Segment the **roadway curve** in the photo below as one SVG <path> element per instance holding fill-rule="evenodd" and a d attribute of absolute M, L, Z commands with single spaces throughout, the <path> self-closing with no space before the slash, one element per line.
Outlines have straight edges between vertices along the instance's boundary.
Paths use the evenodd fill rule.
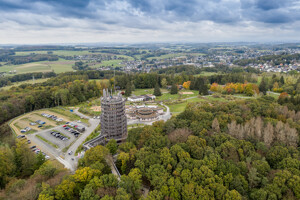
<path fill-rule="evenodd" d="M 77 107 L 77 109 L 74 110 L 74 113 L 79 116 L 84 118 L 89 119 L 90 127 L 86 126 L 86 130 L 85 131 L 70 147 L 67 152 L 72 151 L 73 151 L 74 154 L 77 149 L 85 140 L 97 127 L 99 124 L 99 119 L 94 119 L 79 112 Z M 64 160 L 68 162 L 72 167 L 72 171 L 76 170 L 78 161 L 79 158 L 75 158 L 73 162 L 71 159 L 73 157 L 74 159 L 74 155 L 70 155 L 66 154 Z"/>

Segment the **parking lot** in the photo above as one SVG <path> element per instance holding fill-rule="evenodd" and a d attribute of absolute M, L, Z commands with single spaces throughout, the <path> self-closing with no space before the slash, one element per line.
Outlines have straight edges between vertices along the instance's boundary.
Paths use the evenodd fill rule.
<path fill-rule="evenodd" d="M 77 130 L 76 133 L 74 129 L 73 133 L 74 132 L 77 134 L 72 133 L 69 131 L 64 128 L 66 127 L 56 127 L 56 128 L 42 132 L 41 132 L 36 135 L 39 135 L 47 140 L 58 147 L 59 150 L 61 150 L 70 145 L 80 134 Z"/>

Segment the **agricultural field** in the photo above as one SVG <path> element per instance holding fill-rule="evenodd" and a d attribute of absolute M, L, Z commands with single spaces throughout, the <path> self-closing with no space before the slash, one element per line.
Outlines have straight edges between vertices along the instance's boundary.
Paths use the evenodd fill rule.
<path fill-rule="evenodd" d="M 35 62 L 18 65 L 5 65 L 0 67 L 0 72 L 7 72 L 16 70 L 16 73 L 19 74 L 37 72 L 50 72 L 54 71 L 56 73 L 60 73 L 68 71 L 73 71 L 72 66 L 73 64 L 74 66 L 75 61 L 69 61 L 61 59 L 57 61 L 47 61 Z"/>
<path fill-rule="evenodd" d="M 51 52 L 53 52 L 53 55 L 64 56 L 72 56 L 81 55 L 94 54 L 92 53 L 90 52 L 85 50 L 75 51 L 61 50 L 57 50 L 53 51 L 49 50 Z M 48 51 L 20 51 L 21 52 L 16 52 L 16 55 L 19 56 L 23 56 L 33 54 L 47 54 Z M 97 53 L 93 53 L 95 54 Z"/>
<path fill-rule="evenodd" d="M 183 56 L 186 54 L 182 53 L 179 53 L 175 54 L 167 54 L 159 56 L 154 57 L 150 57 L 146 59 L 149 60 L 150 60 L 157 59 L 155 60 L 164 59 L 175 58 L 176 57 Z"/>
<path fill-rule="evenodd" d="M 101 63 L 91 66 L 93 68 L 105 67 L 105 66 L 120 67 L 121 65 L 120 63 L 124 60 L 104 60 L 106 61 L 102 61 Z"/>
<path fill-rule="evenodd" d="M 18 82 L 12 83 L 12 85 L 7 86 L 0 88 L 1 91 L 1 89 L 4 90 L 9 90 L 10 88 L 19 86 L 23 84 L 32 84 L 41 83 L 46 81 L 50 78 L 43 78 L 45 79 L 40 79 L 30 80 Z"/>

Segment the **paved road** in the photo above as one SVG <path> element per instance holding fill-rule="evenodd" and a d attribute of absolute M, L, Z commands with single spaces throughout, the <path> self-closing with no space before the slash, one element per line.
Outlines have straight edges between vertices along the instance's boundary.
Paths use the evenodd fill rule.
<path fill-rule="evenodd" d="M 32 144 L 34 144 L 40 149 L 48 155 L 51 156 L 56 159 L 63 164 L 66 168 L 71 169 L 72 169 L 72 165 L 60 157 L 62 155 L 61 151 L 58 150 L 54 148 L 50 145 L 45 142 L 42 141 L 35 136 L 38 134 L 49 132 L 49 131 L 54 129 L 55 128 L 50 128 L 50 129 L 45 130 L 34 133 L 35 134 L 26 135 L 27 138 L 32 141 Z M 63 127 L 61 126 L 63 125 L 59 126 L 58 127 Z"/>
<path fill-rule="evenodd" d="M 161 119 L 165 121 L 169 120 L 172 116 L 170 111 L 169 107 L 165 105 L 162 103 L 161 104 L 161 105 L 166 107 L 167 109 L 167 110 L 165 114 L 160 116 Z"/>
<path fill-rule="evenodd" d="M 85 140 L 97 127 L 99 124 L 100 120 L 98 119 L 94 119 L 79 112 L 78 113 L 78 109 L 76 109 L 75 108 L 74 113 L 81 117 L 89 119 L 90 126 L 86 128 L 85 132 L 71 145 L 67 152 L 72 151 L 73 151 L 73 154 L 74 154 L 77 149 Z M 75 170 L 77 166 L 78 160 L 80 158 L 76 158 L 73 156 L 75 155 L 70 155 L 66 154 L 65 156 L 65 160 L 72 166 L 72 169 L 70 170 Z M 75 158 L 74 161 L 71 160 L 72 157 Z"/>

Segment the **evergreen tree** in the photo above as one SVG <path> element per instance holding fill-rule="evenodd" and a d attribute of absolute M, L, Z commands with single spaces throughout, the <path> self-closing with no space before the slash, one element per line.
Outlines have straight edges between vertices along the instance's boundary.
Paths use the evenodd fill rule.
<path fill-rule="evenodd" d="M 162 95 L 159 87 L 159 86 L 158 82 L 155 86 L 154 91 L 153 95 L 154 94 L 156 96 L 161 96 Z"/>
<path fill-rule="evenodd" d="M 125 93 L 126 98 L 127 97 L 131 96 L 132 90 L 131 92 L 132 87 L 131 89 L 131 84 L 129 81 L 126 86 Z"/>
<path fill-rule="evenodd" d="M 198 83 L 199 87 L 198 85 L 199 89 L 199 94 L 202 95 L 208 95 L 208 88 L 206 84 L 205 85 L 205 81 L 204 78 L 199 78 Z"/>
<path fill-rule="evenodd" d="M 265 81 L 265 78 L 263 78 L 259 86 L 259 89 L 261 93 L 262 91 L 264 95 L 266 95 L 267 89 L 267 85 Z"/>
<path fill-rule="evenodd" d="M 170 93 L 173 94 L 177 94 L 178 92 L 178 88 L 176 84 L 174 83 L 173 82 Z"/>
<path fill-rule="evenodd" d="M 281 76 L 280 81 L 281 85 L 284 85 L 285 82 L 283 76 Z"/>

